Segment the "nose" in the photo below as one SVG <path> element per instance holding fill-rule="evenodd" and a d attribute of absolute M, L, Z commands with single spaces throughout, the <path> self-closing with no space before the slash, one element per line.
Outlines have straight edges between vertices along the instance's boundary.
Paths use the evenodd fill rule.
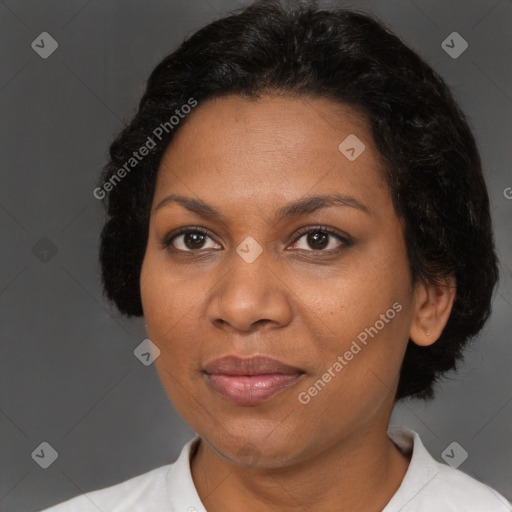
<path fill-rule="evenodd" d="M 231 259 L 229 272 L 214 289 L 208 305 L 208 315 L 211 323 L 218 328 L 248 333 L 256 329 L 271 329 L 283 327 L 291 322 L 292 316 L 291 298 L 293 293 L 289 286 L 279 274 L 279 270 L 272 266 L 271 258 L 267 258 L 264 251 L 255 261 L 249 263 L 236 254 Z"/>

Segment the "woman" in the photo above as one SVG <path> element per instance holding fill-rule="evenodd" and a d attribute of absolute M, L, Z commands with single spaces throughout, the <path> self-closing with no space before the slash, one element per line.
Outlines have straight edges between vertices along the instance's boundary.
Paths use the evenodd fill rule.
<path fill-rule="evenodd" d="M 176 409 L 198 435 L 183 447 L 179 460 L 116 485 L 80 496 L 47 511 L 263 511 L 322 510 L 378 512 L 511 511 L 512 506 L 496 491 L 456 469 L 432 459 L 415 431 L 388 425 L 394 403 L 406 397 L 433 398 L 433 384 L 456 363 L 466 342 L 480 331 L 490 313 L 491 297 L 498 275 L 488 198 L 474 136 L 445 83 L 423 60 L 374 19 L 352 10 L 323 10 L 310 3 L 287 8 L 265 0 L 201 29 L 158 65 L 151 75 L 137 115 L 111 146 L 110 159 L 95 195 L 107 198 L 108 220 L 102 232 L 100 257 L 105 294 L 127 316 L 144 316 L 161 382 Z"/>

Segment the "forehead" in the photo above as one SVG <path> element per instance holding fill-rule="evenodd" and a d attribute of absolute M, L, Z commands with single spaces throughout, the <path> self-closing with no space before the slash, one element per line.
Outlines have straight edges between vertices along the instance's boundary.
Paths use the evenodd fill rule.
<path fill-rule="evenodd" d="M 179 146 L 194 139 L 194 146 L 202 146 L 205 141 L 212 144 L 211 152 L 215 153 L 229 144 L 231 151 L 247 152 L 257 148 L 259 154 L 265 146 L 268 150 L 277 149 L 294 149 L 299 153 L 310 152 L 317 153 L 326 147 L 332 148 L 332 144 L 337 142 L 343 134 L 357 134 L 368 145 L 374 146 L 367 120 L 359 111 L 324 97 L 277 95 L 268 93 L 253 99 L 232 95 L 210 99 L 200 104 L 188 117 L 183 127 L 179 129 L 169 147 L 167 152 L 174 152 L 173 147 Z M 238 141 L 243 143 L 243 148 L 237 148 L 234 144 Z M 286 147 L 279 146 L 286 143 Z M 195 155 L 190 153 L 189 158 Z"/>
<path fill-rule="evenodd" d="M 388 190 L 383 178 L 383 164 L 373 141 L 368 123 L 357 111 L 325 98 L 276 95 L 264 95 L 258 99 L 252 100 L 237 96 L 227 96 L 200 103 L 175 135 L 164 155 L 159 169 L 155 201 L 160 201 L 165 193 L 178 192 L 202 197 L 214 194 L 223 200 L 236 199 L 241 192 L 245 199 L 277 198 L 303 196 L 310 192 L 327 193 L 335 190 L 360 196 Z M 353 147 L 359 154 L 355 159 L 349 159 L 344 151 Z"/>

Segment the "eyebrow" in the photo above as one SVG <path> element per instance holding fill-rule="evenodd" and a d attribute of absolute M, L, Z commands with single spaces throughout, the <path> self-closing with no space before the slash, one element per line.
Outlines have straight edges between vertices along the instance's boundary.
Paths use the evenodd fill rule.
<path fill-rule="evenodd" d="M 294 216 L 298 216 L 311 213 L 321 209 L 333 206 L 355 208 L 367 214 L 370 214 L 368 207 L 358 201 L 353 197 L 339 193 L 332 193 L 330 194 L 305 197 L 294 201 L 280 208 L 275 215 L 275 223 L 286 217 Z M 213 206 L 204 201 L 176 194 L 172 194 L 162 199 L 152 212 L 155 213 L 166 205 L 173 203 L 178 203 L 188 210 L 203 217 L 210 218 L 223 218 L 222 212 Z"/>

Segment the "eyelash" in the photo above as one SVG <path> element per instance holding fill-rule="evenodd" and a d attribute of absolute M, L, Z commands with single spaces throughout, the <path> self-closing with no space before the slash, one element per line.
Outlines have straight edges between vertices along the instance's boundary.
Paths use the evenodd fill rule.
<path fill-rule="evenodd" d="M 171 246 L 175 238 L 183 234 L 190 233 L 198 233 L 213 238 L 207 229 L 197 226 L 191 226 L 189 227 L 184 227 L 168 235 L 161 243 L 163 247 L 177 253 L 196 253 L 201 251 L 201 249 L 195 250 L 188 250 L 176 249 Z M 292 245 L 295 243 L 306 234 L 322 232 L 331 235 L 342 243 L 346 247 L 351 245 L 352 241 L 348 236 L 344 236 L 332 228 L 319 225 L 320 226 L 302 228 L 297 233 Z M 336 249 L 326 250 L 304 250 L 307 252 L 324 253 L 331 254 L 340 251 L 341 247 Z"/>

